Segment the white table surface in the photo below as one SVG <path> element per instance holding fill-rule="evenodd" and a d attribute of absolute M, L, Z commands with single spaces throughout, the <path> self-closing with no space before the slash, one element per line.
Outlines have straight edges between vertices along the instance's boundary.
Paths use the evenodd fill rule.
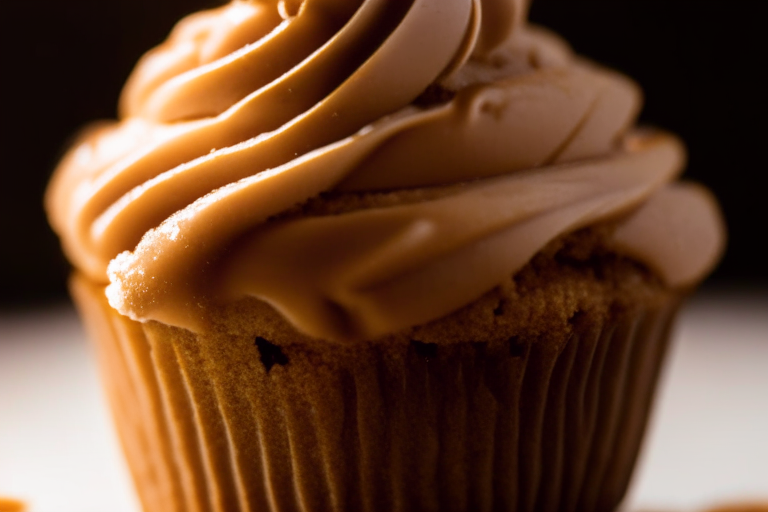
<path fill-rule="evenodd" d="M 709 295 L 695 299 L 682 315 L 662 383 L 648 438 L 626 506 L 628 510 L 691 510 L 724 502 L 757 499 L 768 500 L 768 293 L 745 295 Z M 0 495 L 25 499 L 30 505 L 30 512 L 135 512 L 139 510 L 105 407 L 91 353 L 76 316 L 69 305 L 23 314 L 0 314 Z"/>

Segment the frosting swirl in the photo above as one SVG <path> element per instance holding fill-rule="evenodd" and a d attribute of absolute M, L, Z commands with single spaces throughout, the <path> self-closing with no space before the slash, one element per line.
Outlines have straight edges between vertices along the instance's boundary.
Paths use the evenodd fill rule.
<path fill-rule="evenodd" d="M 88 130 L 60 164 L 47 194 L 48 213 L 74 266 L 94 280 L 107 283 L 110 302 L 119 312 L 140 320 L 154 319 L 192 329 L 204 328 L 207 301 L 235 300 L 248 294 L 269 302 L 306 334 L 332 340 L 368 339 L 437 318 L 474 300 L 521 267 L 548 242 L 566 232 L 624 214 L 615 236 L 616 248 L 651 266 L 672 286 L 686 286 L 700 279 L 715 264 L 723 245 L 723 230 L 715 202 L 702 188 L 670 184 L 684 165 L 684 150 L 678 139 L 662 133 L 630 129 L 639 110 L 641 92 L 630 79 L 577 58 L 557 36 L 524 23 L 528 3 L 521 0 L 243 0 L 185 18 L 163 44 L 142 58 L 121 96 L 121 120 Z M 363 199 L 360 207 L 322 214 L 284 215 L 293 207 L 329 191 Z"/>

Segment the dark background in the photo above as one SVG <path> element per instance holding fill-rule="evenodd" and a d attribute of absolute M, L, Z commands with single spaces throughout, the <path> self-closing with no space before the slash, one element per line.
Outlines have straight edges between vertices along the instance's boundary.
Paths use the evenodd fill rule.
<path fill-rule="evenodd" d="M 768 266 L 760 243 L 767 233 L 768 196 L 760 181 L 765 176 L 766 120 L 766 33 L 762 0 L 592 0 L 533 0 L 531 20 L 559 31 L 580 52 L 630 75 L 644 87 L 647 102 L 641 120 L 677 132 L 687 141 L 691 155 L 687 177 L 707 184 L 721 200 L 730 230 L 729 248 L 724 260 L 706 286 L 752 288 L 768 292 Z M 0 309 L 26 308 L 65 299 L 68 267 L 42 212 L 42 197 L 47 181 L 70 136 L 89 120 L 114 117 L 118 94 L 134 63 L 145 51 L 162 41 L 177 19 L 190 12 L 223 3 L 215 0 L 41 0 L 4 3 L 2 16 L 4 57 L 2 64 L 3 109 L 2 162 L 3 185 L 0 189 Z"/>

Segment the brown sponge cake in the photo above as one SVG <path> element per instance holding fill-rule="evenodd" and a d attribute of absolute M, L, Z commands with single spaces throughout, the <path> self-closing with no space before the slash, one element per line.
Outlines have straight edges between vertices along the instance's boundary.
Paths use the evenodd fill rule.
<path fill-rule="evenodd" d="M 146 510 L 228 510 L 429 511 L 508 510 L 553 511 L 612 510 L 624 494 L 638 451 L 672 320 L 684 293 L 667 290 L 644 266 L 606 251 L 602 229 L 588 229 L 552 243 L 514 277 L 465 308 L 435 322 L 372 341 L 350 345 L 322 342 L 300 333 L 268 304 L 250 298 L 217 310 L 210 331 L 195 333 L 154 322 L 138 323 L 116 314 L 104 300 L 103 290 L 76 276 L 72 288 L 97 343 L 121 436 Z"/>

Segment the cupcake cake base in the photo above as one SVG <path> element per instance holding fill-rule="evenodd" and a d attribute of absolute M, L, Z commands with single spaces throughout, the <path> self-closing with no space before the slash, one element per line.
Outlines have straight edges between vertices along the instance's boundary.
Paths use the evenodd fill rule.
<path fill-rule="evenodd" d="M 116 313 L 104 298 L 104 288 L 76 275 L 72 281 L 74 295 L 96 343 L 116 423 L 143 506 L 147 512 L 328 511 L 466 512 L 471 511 L 593 512 L 614 510 L 625 493 L 640 446 L 671 325 L 683 293 L 667 290 L 645 268 L 600 249 L 601 230 L 590 229 L 554 242 L 514 277 L 468 306 L 435 322 L 377 340 L 347 345 L 308 338 L 297 331 L 267 304 L 251 298 L 210 311 L 211 329 L 197 333 L 154 322 L 138 323 Z"/>

